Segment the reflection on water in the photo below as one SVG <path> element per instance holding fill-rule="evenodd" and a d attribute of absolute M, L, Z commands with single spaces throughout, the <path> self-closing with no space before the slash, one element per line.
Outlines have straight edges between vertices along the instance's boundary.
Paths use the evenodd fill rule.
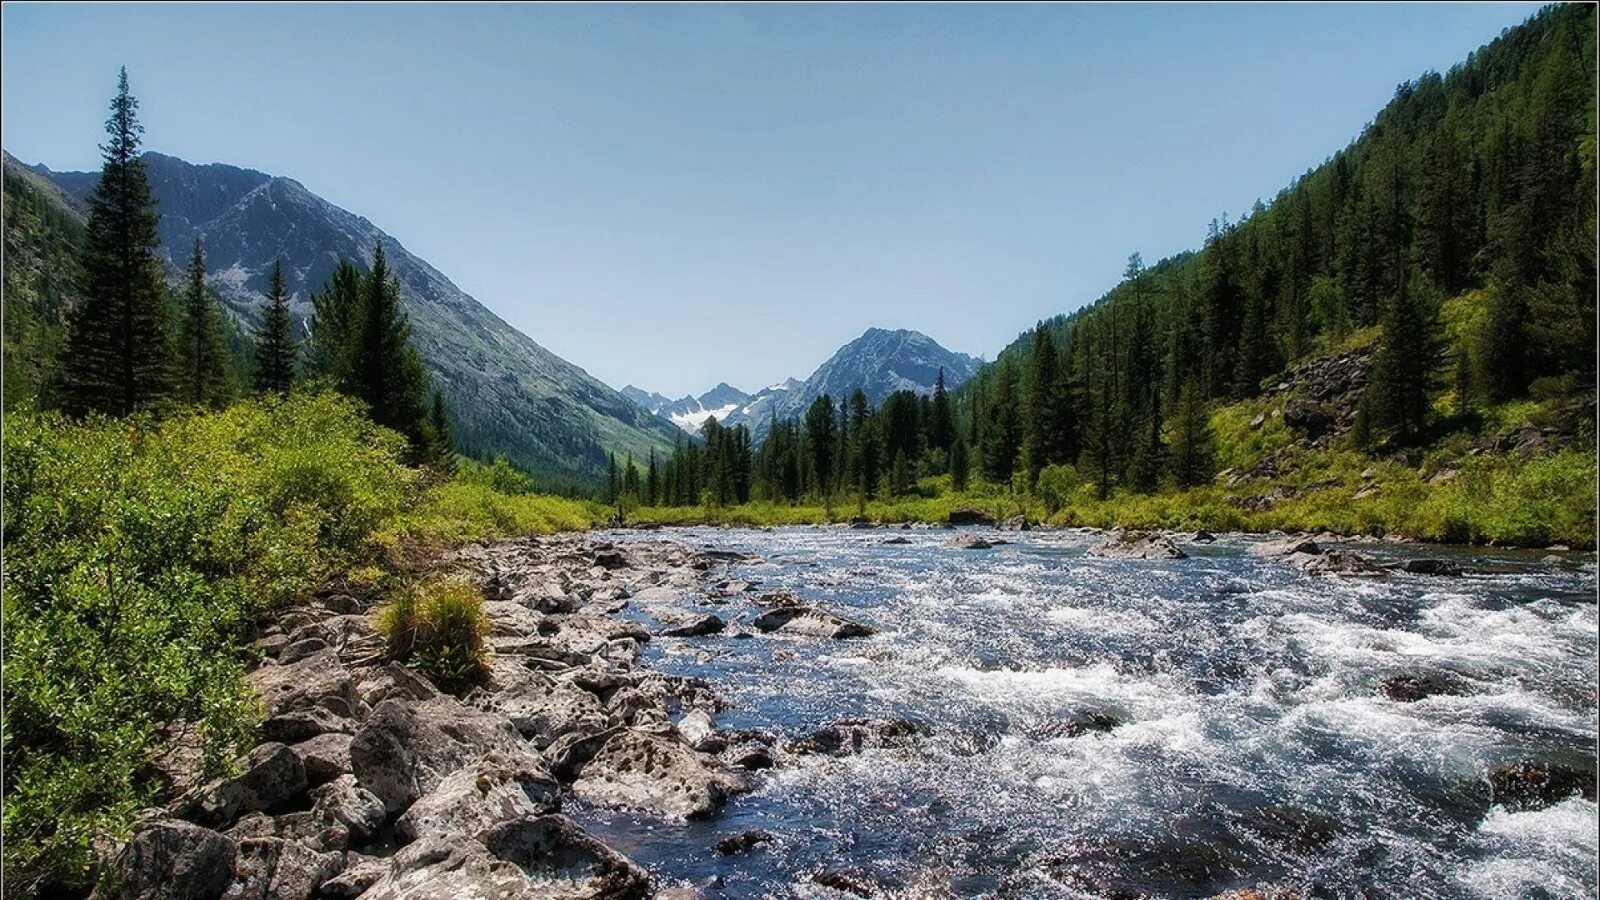
<path fill-rule="evenodd" d="M 930 724 L 933 735 L 908 749 L 871 751 L 842 759 L 806 757 L 768 773 L 710 823 L 666 823 L 603 810 L 578 811 L 587 824 L 667 882 L 715 883 L 711 896 L 835 896 L 808 882 L 815 870 L 844 868 L 903 896 L 1208 896 L 1233 888 L 1279 884 L 1304 897 L 1594 897 L 1597 805 L 1578 798 L 1530 812 L 1491 807 L 1484 772 L 1493 764 L 1527 758 L 1593 767 L 1596 749 L 1596 571 L 1592 553 L 1553 564 L 1534 554 L 1481 554 L 1384 544 L 1358 548 L 1385 561 L 1455 552 L 1469 572 L 1461 577 L 1307 578 L 1280 561 L 1249 555 L 1249 538 L 1225 538 L 1178 561 L 1118 561 L 1084 556 L 1094 536 L 1067 532 L 1006 535 L 1017 542 L 987 552 L 946 549 L 947 532 L 802 528 L 773 531 L 692 529 L 668 533 L 674 539 L 758 555 L 730 572 L 765 589 L 785 587 L 882 630 L 871 639 L 842 641 L 772 637 L 657 639 L 646 649 L 650 666 L 709 679 L 734 705 L 717 724 L 798 735 L 838 717 L 904 715 Z M 1457 692 L 1402 703 L 1385 696 L 1384 681 L 1398 675 L 1439 676 Z M 718 858 L 710 849 L 720 837 L 753 828 L 772 831 L 777 843 L 746 854 Z M 747 622 L 754 608 L 738 598 L 714 608 L 722 617 Z M 1108 731 L 1067 727 L 1091 714 L 1120 724 Z M 653 606 L 626 613 L 648 622 Z M 711 602 L 689 595 L 684 608 Z"/>

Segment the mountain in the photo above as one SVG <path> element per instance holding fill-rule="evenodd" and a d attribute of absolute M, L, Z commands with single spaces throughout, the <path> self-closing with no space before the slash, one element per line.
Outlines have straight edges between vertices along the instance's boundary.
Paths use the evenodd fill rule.
<path fill-rule="evenodd" d="M 724 383 L 698 397 L 687 397 L 675 401 L 630 385 L 621 392 L 636 403 L 690 431 L 697 430 L 708 415 L 715 415 L 723 425 L 748 425 L 757 441 L 763 439 L 772 419 L 798 417 L 821 395 L 830 395 L 836 404 L 861 388 L 874 406 L 896 391 L 910 390 L 920 394 L 931 393 L 941 368 L 949 390 L 961 384 L 981 367 L 982 360 L 949 350 L 919 331 L 872 328 L 840 349 L 802 382 L 792 378 L 749 395 Z"/>
<path fill-rule="evenodd" d="M 478 457 L 499 454 L 546 478 L 546 486 L 596 482 L 605 470 L 607 450 L 645 456 L 650 448 L 669 449 L 679 435 L 672 425 L 646 412 L 572 363 L 563 360 L 505 322 L 370 221 L 324 200 L 293 179 L 222 164 L 199 165 L 149 151 L 143 157 L 162 217 L 159 228 L 170 273 L 176 278 L 197 234 L 205 240 L 210 286 L 237 321 L 253 322 L 263 302 L 273 260 L 281 258 L 296 318 L 302 324 L 311 311 L 310 297 L 344 256 L 365 267 L 380 241 L 400 282 L 402 301 L 411 319 L 414 344 L 444 396 L 461 450 Z M 35 165 L 30 173 L 59 189 L 65 202 L 80 204 L 97 182 L 98 173 L 57 172 Z M 8 182 L 15 165 L 7 155 Z"/>
<path fill-rule="evenodd" d="M 714 416 L 720 421 L 751 402 L 755 398 L 723 382 L 698 397 L 688 396 L 675 400 L 656 393 L 648 393 L 632 385 L 625 386 L 619 393 L 656 415 L 668 419 L 685 431 L 696 433 L 707 419 Z"/>

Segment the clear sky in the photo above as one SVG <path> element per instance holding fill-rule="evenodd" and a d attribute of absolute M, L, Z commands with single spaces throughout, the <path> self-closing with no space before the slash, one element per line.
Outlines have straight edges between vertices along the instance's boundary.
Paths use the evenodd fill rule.
<path fill-rule="evenodd" d="M 1355 137 L 1401 81 L 1449 66 L 1538 8 L 1535 4 L 1059 6 L 76 6 L 5 3 L 3 14 L 3 145 L 17 157 L 59 169 L 92 169 L 117 65 L 128 65 L 151 147 L 195 162 L 221 161 L 289 176 L 385 229 L 502 317 L 603 380 L 681 396 L 724 380 L 749 390 L 810 371 L 840 345 L 871 326 L 918 328 L 951 348 L 989 358 L 1035 320 L 1091 302 L 1116 281 L 1131 250 L 1152 261 L 1201 243 L 1209 219 L 1246 210 Z"/>

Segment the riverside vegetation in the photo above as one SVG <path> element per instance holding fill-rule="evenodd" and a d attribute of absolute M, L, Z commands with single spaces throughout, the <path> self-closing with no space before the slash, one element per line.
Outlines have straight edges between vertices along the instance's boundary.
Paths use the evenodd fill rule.
<path fill-rule="evenodd" d="M 1593 6 L 1549 7 L 1449 73 L 1405 86 L 1362 138 L 1238 224 L 1218 223 L 1204 249 L 1147 268 L 1135 257 L 1123 285 L 1083 312 L 1039 325 L 959 391 L 893 395 L 875 410 L 860 396 L 821 399 L 799 420 L 774 422 L 765 443 L 713 422 L 669 458 L 617 459 L 595 500 L 544 496 L 513 466 L 454 454 L 448 413 L 409 344 L 409 327 L 380 245 L 365 264 L 347 260 L 317 295 L 309 340 L 288 328 L 281 277 L 251 334 L 239 334 L 206 292 L 204 247 L 194 246 L 183 289 L 169 292 L 154 253 L 156 213 L 139 164 L 137 106 L 124 77 L 112 106 L 102 177 L 82 232 L 7 188 L 6 248 L 28 228 L 52 235 L 42 267 L 6 270 L 4 864 L 8 896 L 86 891 L 145 808 L 180 801 L 178 787 L 234 774 L 266 714 L 245 675 L 262 657 L 256 639 L 330 584 L 378 610 L 379 653 L 409 662 L 446 687 L 490 678 L 492 619 L 475 584 L 423 573 L 450 549 L 499 537 L 584 529 L 621 513 L 630 524 L 946 521 L 962 510 L 1064 524 L 1396 534 L 1432 540 L 1594 546 L 1594 378 Z M 70 281 L 85 288 L 72 309 L 50 302 Z M 585 567 L 607 551 L 583 547 Z"/>

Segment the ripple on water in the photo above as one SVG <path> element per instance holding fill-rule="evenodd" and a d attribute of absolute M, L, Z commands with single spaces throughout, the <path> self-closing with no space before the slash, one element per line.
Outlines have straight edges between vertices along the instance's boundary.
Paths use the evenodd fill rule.
<path fill-rule="evenodd" d="M 907 531 L 908 545 L 883 546 L 881 533 L 793 527 L 769 532 L 688 529 L 679 536 L 760 556 L 730 570 L 769 589 L 788 588 L 882 629 L 869 640 L 833 643 L 762 636 L 750 640 L 696 639 L 694 653 L 667 653 L 661 638 L 647 649 L 653 666 L 707 678 L 737 704 L 721 721 L 797 736 L 836 718 L 907 715 L 931 726 L 932 734 L 907 746 L 842 758 L 806 757 L 768 773 L 714 822 L 672 827 L 596 812 L 600 832 L 619 834 L 636 857 L 667 881 L 724 878 L 723 896 L 825 896 L 809 873 L 843 866 L 903 896 L 1060 897 L 1076 886 L 1119 886 L 1167 896 L 1203 896 L 1233 888 L 1280 882 L 1308 896 L 1482 898 L 1595 896 L 1597 806 L 1577 798 L 1525 813 L 1490 806 L 1486 766 L 1520 758 L 1594 760 L 1596 721 L 1594 563 L 1543 564 L 1528 555 L 1498 554 L 1466 577 L 1306 578 L 1281 561 L 1247 554 L 1251 540 L 1227 537 L 1184 561 L 1126 561 L 1086 558 L 1093 534 L 1007 534 L 1016 543 L 986 554 L 945 549 L 946 532 Z M 1459 678 L 1460 692 L 1401 702 L 1385 694 L 1385 678 L 1429 672 Z M 733 858 L 710 854 L 715 839 L 755 826 L 775 833 L 775 845 Z M 1383 546 L 1388 561 L 1445 552 Z M 736 598 L 717 612 L 736 620 L 749 613 Z"/>

